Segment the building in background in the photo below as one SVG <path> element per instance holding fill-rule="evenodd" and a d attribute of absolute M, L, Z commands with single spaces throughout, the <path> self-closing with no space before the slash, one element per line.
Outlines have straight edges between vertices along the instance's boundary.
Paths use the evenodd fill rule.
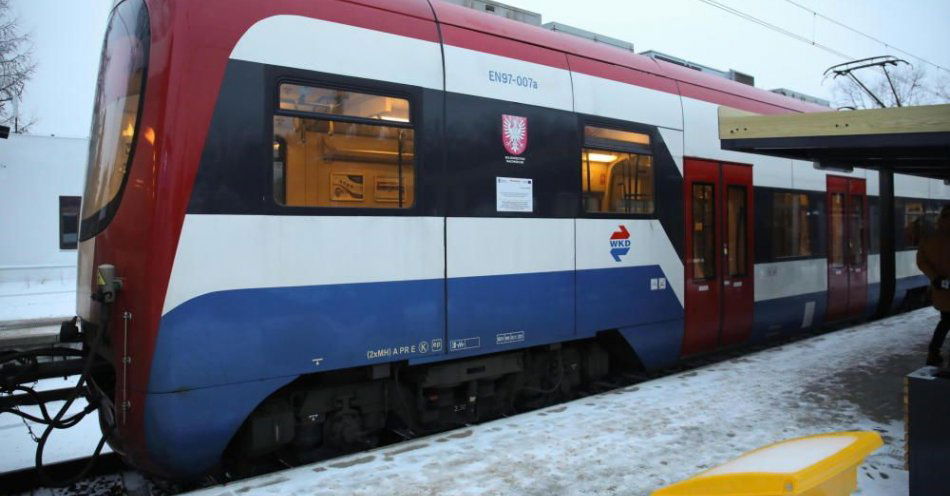
<path fill-rule="evenodd" d="M 8 334 L 14 330 L 45 328 L 58 330 L 60 320 L 75 314 L 75 302 L 77 254 L 76 248 L 80 201 L 85 173 L 89 142 L 88 138 L 70 138 L 13 134 L 6 140 L 0 140 L 0 249 L 0 331 Z"/>

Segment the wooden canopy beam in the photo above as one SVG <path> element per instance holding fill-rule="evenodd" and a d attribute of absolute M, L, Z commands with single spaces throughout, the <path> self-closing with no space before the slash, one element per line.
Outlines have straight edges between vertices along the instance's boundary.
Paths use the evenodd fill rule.
<path fill-rule="evenodd" d="M 823 167 L 861 167 L 922 176 L 950 181 L 950 104 L 850 111 L 836 111 L 809 113 L 791 113 L 776 115 L 759 115 L 724 107 L 719 107 L 719 135 L 722 149 L 815 162 Z"/>
<path fill-rule="evenodd" d="M 721 140 L 738 139 L 873 135 L 915 133 L 950 133 L 950 104 L 848 111 L 837 111 L 806 113 L 792 113 L 773 115 L 759 115 L 727 107 L 719 107 L 719 136 Z"/>

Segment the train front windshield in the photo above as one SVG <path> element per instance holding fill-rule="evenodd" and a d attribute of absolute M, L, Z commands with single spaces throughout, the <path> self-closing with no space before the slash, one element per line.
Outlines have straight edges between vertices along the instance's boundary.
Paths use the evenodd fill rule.
<path fill-rule="evenodd" d="M 150 33 L 148 12 L 144 0 L 125 0 L 114 8 L 107 29 L 103 47 L 94 108 L 85 192 L 83 198 L 80 240 L 87 240 L 102 231 L 117 209 L 138 132 L 138 122 L 146 79 Z"/>

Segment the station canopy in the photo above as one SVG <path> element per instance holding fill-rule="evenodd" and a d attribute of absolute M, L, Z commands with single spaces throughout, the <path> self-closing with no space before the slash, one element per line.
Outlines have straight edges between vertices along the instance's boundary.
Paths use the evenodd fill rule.
<path fill-rule="evenodd" d="M 817 162 L 821 167 L 846 169 L 856 167 L 884 170 L 950 181 L 950 104 L 894 108 L 771 115 L 759 115 L 725 107 L 719 107 L 719 135 L 723 149 Z"/>

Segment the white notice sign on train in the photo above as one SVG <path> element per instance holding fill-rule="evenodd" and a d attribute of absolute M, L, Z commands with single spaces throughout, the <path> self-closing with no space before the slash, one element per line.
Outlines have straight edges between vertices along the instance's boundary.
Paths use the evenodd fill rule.
<path fill-rule="evenodd" d="M 533 179 L 496 177 L 496 208 L 498 212 L 533 212 Z"/>

